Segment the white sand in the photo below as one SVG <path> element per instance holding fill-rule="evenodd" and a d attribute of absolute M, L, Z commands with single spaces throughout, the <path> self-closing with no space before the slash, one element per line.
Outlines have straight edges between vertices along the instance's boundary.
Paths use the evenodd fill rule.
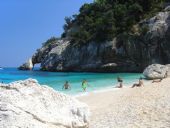
<path fill-rule="evenodd" d="M 84 102 L 88 104 L 90 108 L 91 112 L 91 119 L 90 128 L 170 128 L 170 78 L 166 78 L 168 79 L 164 79 L 161 83 L 156 83 L 152 84 L 151 82 L 147 83 L 144 87 L 136 88 L 125 88 L 117 90 L 112 90 L 104 92 L 96 93 L 90 93 L 89 95 L 85 96 L 78 97 L 79 100 Z"/>

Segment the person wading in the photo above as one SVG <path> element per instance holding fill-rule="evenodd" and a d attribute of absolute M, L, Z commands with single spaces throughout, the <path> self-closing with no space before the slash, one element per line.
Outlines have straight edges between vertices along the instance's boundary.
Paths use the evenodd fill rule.
<path fill-rule="evenodd" d="M 86 89 L 88 85 L 87 81 L 85 80 L 83 80 L 82 83 L 82 87 L 83 91 L 86 91 Z"/>
<path fill-rule="evenodd" d="M 118 88 L 122 88 L 123 86 L 123 79 L 119 77 L 117 77 L 117 80 L 119 84 L 120 85 L 116 87 Z"/>
<path fill-rule="evenodd" d="M 64 84 L 62 89 L 69 90 L 67 89 L 71 89 L 71 86 L 70 86 L 68 81 L 66 81 L 65 84 Z"/>

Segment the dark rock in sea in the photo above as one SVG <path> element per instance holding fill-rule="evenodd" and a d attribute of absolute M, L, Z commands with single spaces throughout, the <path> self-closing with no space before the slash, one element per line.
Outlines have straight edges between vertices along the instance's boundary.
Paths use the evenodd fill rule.
<path fill-rule="evenodd" d="M 32 70 L 33 68 L 33 66 L 32 59 L 29 59 L 28 61 L 19 67 L 17 68 L 20 70 Z"/>
<path fill-rule="evenodd" d="M 163 64 L 170 64 L 170 14 L 169 7 L 165 8 L 164 12 L 160 12 L 152 18 L 148 20 L 143 21 L 138 24 L 138 28 L 143 32 L 137 32 L 134 34 L 127 33 L 123 33 L 114 38 L 113 41 L 108 41 L 99 43 L 95 42 L 90 42 L 86 44 L 82 45 L 74 45 L 74 43 L 70 43 L 69 40 L 63 39 L 58 40 L 55 45 L 51 45 L 45 46 L 37 50 L 37 52 L 33 55 L 32 60 L 33 64 L 41 63 L 42 70 L 47 71 L 77 71 L 100 72 L 142 72 L 148 65 L 156 63 Z"/>

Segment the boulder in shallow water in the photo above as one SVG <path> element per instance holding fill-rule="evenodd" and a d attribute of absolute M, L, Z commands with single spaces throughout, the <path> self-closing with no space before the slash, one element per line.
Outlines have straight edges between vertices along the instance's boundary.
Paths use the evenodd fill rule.
<path fill-rule="evenodd" d="M 148 79 L 158 79 L 165 78 L 168 72 L 168 67 L 164 65 L 158 64 L 153 64 L 149 66 L 144 70 L 143 75 Z"/>
<path fill-rule="evenodd" d="M 7 84 L 0 84 L 0 126 L 4 128 L 13 128 L 17 127 L 26 128 L 87 128 L 89 123 L 89 110 L 87 105 L 83 103 L 80 102 L 74 98 L 58 92 L 49 87 L 39 85 L 37 81 L 32 79 L 27 79 L 29 80 L 22 81 L 18 81 L 13 83 Z"/>

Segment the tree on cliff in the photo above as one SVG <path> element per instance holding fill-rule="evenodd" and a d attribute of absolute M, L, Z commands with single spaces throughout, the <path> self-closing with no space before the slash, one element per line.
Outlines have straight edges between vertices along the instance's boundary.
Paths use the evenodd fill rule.
<path fill-rule="evenodd" d="M 148 18 L 154 15 L 154 14 L 162 9 L 162 3 L 168 0 L 94 0 L 94 2 L 89 4 L 85 4 L 80 8 L 80 12 L 78 15 L 64 19 L 66 20 L 66 24 L 64 26 L 64 32 L 61 37 L 69 37 L 72 43 L 78 44 L 82 44 L 87 43 L 91 41 L 102 42 L 107 40 L 111 40 L 117 35 L 124 32 L 130 32 L 133 25 L 137 24 L 139 21 L 145 18 Z M 76 26 L 76 31 L 68 31 L 74 28 L 75 28 Z"/>

